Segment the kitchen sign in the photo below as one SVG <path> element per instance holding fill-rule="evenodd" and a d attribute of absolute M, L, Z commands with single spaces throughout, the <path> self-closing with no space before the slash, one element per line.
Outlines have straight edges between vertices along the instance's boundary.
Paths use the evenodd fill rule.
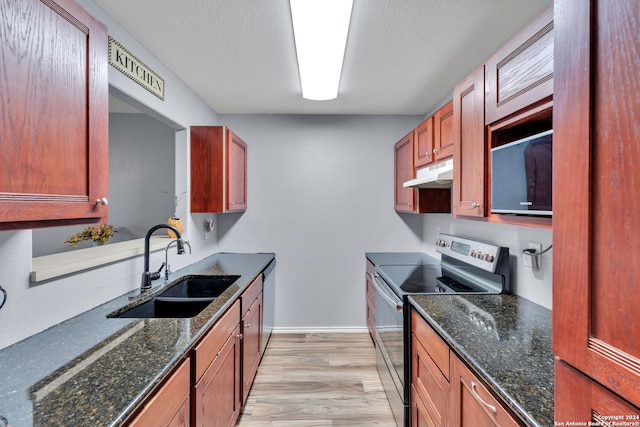
<path fill-rule="evenodd" d="M 162 100 L 164 100 L 164 93 L 165 83 L 163 79 L 118 42 L 109 36 L 109 64 L 124 74 L 144 88 Z"/>

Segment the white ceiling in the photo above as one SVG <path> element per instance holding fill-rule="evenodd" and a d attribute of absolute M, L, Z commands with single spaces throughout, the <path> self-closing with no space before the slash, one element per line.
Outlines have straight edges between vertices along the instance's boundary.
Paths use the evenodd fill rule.
<path fill-rule="evenodd" d="M 224 114 L 382 114 L 423 115 L 429 112 L 443 99 L 451 96 L 453 86 L 484 61 L 513 35 L 551 4 L 553 0 L 355 0 L 338 98 L 330 101 L 309 101 L 301 97 L 289 4 L 289 0 L 95 0 L 107 13 L 219 113 Z"/>

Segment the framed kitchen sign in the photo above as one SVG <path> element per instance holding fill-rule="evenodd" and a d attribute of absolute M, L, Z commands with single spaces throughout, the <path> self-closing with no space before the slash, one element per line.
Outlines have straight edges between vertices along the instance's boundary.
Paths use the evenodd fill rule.
<path fill-rule="evenodd" d="M 160 99 L 164 101 L 164 95 L 165 83 L 163 79 L 118 42 L 109 35 L 108 55 L 109 57 L 109 64 L 124 74 Z"/>

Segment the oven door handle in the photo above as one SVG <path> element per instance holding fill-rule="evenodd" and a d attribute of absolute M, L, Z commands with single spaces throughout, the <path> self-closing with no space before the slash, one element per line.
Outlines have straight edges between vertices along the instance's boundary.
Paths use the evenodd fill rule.
<path fill-rule="evenodd" d="M 380 285 L 379 280 L 383 280 L 378 278 L 381 277 L 376 273 L 374 276 L 374 284 L 377 291 L 387 302 L 395 307 L 397 311 L 403 310 L 403 306 L 402 301 L 397 300 L 387 293 L 390 292 L 386 290 Z M 388 286 L 385 282 L 385 287 L 389 287 Z"/>

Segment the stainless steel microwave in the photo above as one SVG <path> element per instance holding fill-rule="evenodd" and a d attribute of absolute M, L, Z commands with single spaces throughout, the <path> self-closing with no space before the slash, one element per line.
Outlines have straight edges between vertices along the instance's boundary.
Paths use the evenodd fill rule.
<path fill-rule="evenodd" d="M 553 131 L 549 130 L 491 149 L 491 213 L 500 213 L 552 216 L 552 137 Z"/>

